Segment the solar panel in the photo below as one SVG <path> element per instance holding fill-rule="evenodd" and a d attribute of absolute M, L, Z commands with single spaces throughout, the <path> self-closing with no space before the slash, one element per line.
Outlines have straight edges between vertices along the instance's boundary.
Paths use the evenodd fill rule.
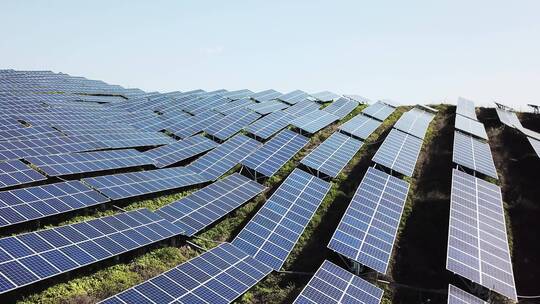
<path fill-rule="evenodd" d="M 146 151 L 144 155 L 152 159 L 157 167 L 162 168 L 185 160 L 205 152 L 214 148 L 219 145 L 217 143 L 201 135 L 196 135 L 177 142 Z"/>
<path fill-rule="evenodd" d="M 369 106 L 362 111 L 364 114 L 379 120 L 383 121 L 395 111 L 395 108 L 385 104 L 385 103 L 379 101 Z"/>
<path fill-rule="evenodd" d="M 378 150 L 372 160 L 377 163 L 402 174 L 411 177 L 413 175 L 417 159 L 421 149 L 423 141 L 418 138 L 393 128 Z"/>
<path fill-rule="evenodd" d="M 271 101 L 267 101 L 260 103 L 256 103 L 249 106 L 247 108 L 258 113 L 263 115 L 278 111 L 284 109 L 288 107 L 288 105 L 282 102 L 275 100 L 269 100 Z"/>
<path fill-rule="evenodd" d="M 204 129 L 206 133 L 223 141 L 227 139 L 251 123 L 257 120 L 261 116 L 247 109 L 242 109 L 228 115 L 217 121 L 209 127 Z"/>
<path fill-rule="evenodd" d="M 214 108 L 213 110 L 220 113 L 224 115 L 228 115 L 234 113 L 234 112 L 245 108 L 255 104 L 255 102 L 250 99 L 246 98 L 242 99 L 241 99 L 234 101 L 228 103 Z"/>
<path fill-rule="evenodd" d="M 367 139 L 382 123 L 378 120 L 372 118 L 361 113 L 360 113 L 339 127 L 339 130 L 342 132 L 361 139 Z"/>
<path fill-rule="evenodd" d="M 473 120 L 464 116 L 458 115 L 456 115 L 455 126 L 455 128 L 459 130 L 470 134 L 485 140 L 488 140 L 488 138 L 483 124 L 475 120 Z"/>
<path fill-rule="evenodd" d="M 534 150 L 539 157 L 540 157 L 540 140 L 536 140 L 536 139 L 529 137 L 527 137 Z"/>
<path fill-rule="evenodd" d="M 338 100 L 341 96 L 335 93 L 328 91 L 322 91 L 317 93 L 311 94 L 312 97 L 322 102 L 328 102 L 336 100 Z"/>
<path fill-rule="evenodd" d="M 402 103 L 389 99 L 382 99 L 379 101 L 389 106 L 396 108 L 400 106 L 401 104 Z"/>
<path fill-rule="evenodd" d="M 242 161 L 246 157 L 254 151 L 258 149 L 262 144 L 241 134 L 238 134 L 217 147 L 208 153 L 198 159 L 189 165 L 188 168 L 203 176 L 209 180 L 215 180 L 224 174 Z"/>
<path fill-rule="evenodd" d="M 104 144 L 108 148 L 126 148 L 133 147 L 156 146 L 168 144 L 176 141 L 168 136 L 162 133 L 158 132 L 138 132 L 136 133 L 121 133 L 95 134 L 90 136 L 95 138 L 100 142 Z"/>
<path fill-rule="evenodd" d="M 456 131 L 454 133 L 453 162 L 491 177 L 498 179 L 498 175 L 493 160 L 489 144 L 481 141 L 469 135 Z"/>
<path fill-rule="evenodd" d="M 277 171 L 309 142 L 309 139 L 299 134 L 286 129 L 284 129 L 266 143 L 260 148 L 242 161 L 243 165 L 267 177 L 274 175 Z"/>
<path fill-rule="evenodd" d="M 402 180 L 374 168 L 370 167 L 364 177 L 328 245 L 329 248 L 352 260 L 362 264 L 381 273 L 386 273 L 396 235 L 399 225 L 409 188 L 409 184 Z"/>
<path fill-rule="evenodd" d="M 305 100 L 306 99 L 310 97 L 311 96 L 307 93 L 301 90 L 295 90 L 288 93 L 282 95 L 277 98 L 278 99 L 288 104 L 292 105 Z"/>
<path fill-rule="evenodd" d="M 220 95 L 229 98 L 227 99 L 235 100 L 245 98 L 251 97 L 250 96 L 255 93 L 247 89 L 242 89 L 240 90 L 232 91 L 219 93 Z"/>
<path fill-rule="evenodd" d="M 346 95 L 342 95 L 347 98 L 355 101 L 361 104 L 368 104 L 372 102 L 368 98 L 355 94 L 348 94 Z"/>
<path fill-rule="evenodd" d="M 333 178 L 337 177 L 342 170 L 359 150 L 364 143 L 361 141 L 340 133 L 334 133 L 308 155 L 301 160 L 301 163 L 310 168 Z"/>
<path fill-rule="evenodd" d="M 292 125 L 304 131 L 312 134 L 331 124 L 340 118 L 337 116 L 321 110 L 317 110 L 304 115 L 299 117 L 291 121 L 291 126 Z"/>
<path fill-rule="evenodd" d="M 454 286 L 451 284 L 449 284 L 448 295 L 448 300 L 447 304 L 488 304 L 488 303 L 466 292 L 459 288 Z"/>
<path fill-rule="evenodd" d="M 263 102 L 271 100 L 283 95 L 283 94 L 275 90 L 271 89 L 263 91 L 251 95 L 250 97 L 255 100 L 259 102 Z"/>
<path fill-rule="evenodd" d="M 307 100 L 296 103 L 297 104 L 293 105 L 283 111 L 286 113 L 292 115 L 295 117 L 299 117 L 307 114 L 311 112 L 319 110 L 321 106 L 321 105 L 311 101 Z"/>
<path fill-rule="evenodd" d="M 323 111 L 325 111 L 335 115 L 342 119 L 350 113 L 358 106 L 357 102 L 349 99 L 343 98 L 339 98 L 323 109 Z"/>
<path fill-rule="evenodd" d="M 460 171 L 454 169 L 452 178 L 448 245 L 447 258 L 447 269 L 500 294 L 517 301 L 516 291 L 507 237 L 503 204 L 500 188 L 493 184 Z"/>
<path fill-rule="evenodd" d="M 251 220 L 240 232 L 237 237 L 233 240 L 232 244 L 264 264 L 276 270 L 280 269 L 302 233 L 329 190 L 330 184 L 299 169 L 295 169 L 264 204 Z"/>
<path fill-rule="evenodd" d="M 456 113 L 465 117 L 467 117 L 474 120 L 477 120 L 477 118 L 475 110 L 475 105 L 473 101 L 460 97 L 459 97 L 457 101 Z"/>
<path fill-rule="evenodd" d="M 4 293 L 84 266 L 169 238 L 178 234 L 180 230 L 167 221 L 157 216 L 147 209 L 133 211 L 79 223 L 13 236 L 0 238 L 0 293 Z"/>
<path fill-rule="evenodd" d="M 101 302 L 103 304 L 138 303 L 158 304 L 175 303 L 230 303 L 248 290 L 273 270 L 254 259 L 229 243 L 224 243 L 166 272 Z"/>
<path fill-rule="evenodd" d="M 2 188 L 29 183 L 46 179 L 46 177 L 38 172 L 32 169 L 22 162 L 18 160 L 12 160 L 10 161 L 0 162 L 0 188 Z"/>
<path fill-rule="evenodd" d="M 127 173 L 115 174 L 82 179 L 86 183 L 95 189 L 112 199 L 121 199 L 131 197 L 184 187 L 191 186 L 209 181 L 186 167 L 176 167 L 172 168 Z"/>
<path fill-rule="evenodd" d="M 325 260 L 294 302 L 294 304 L 329 303 L 348 303 L 371 304 L 379 304 L 382 298 L 383 290 L 357 276 L 330 262 Z"/>
<path fill-rule="evenodd" d="M 36 139 L 54 137 L 59 137 L 64 135 L 52 127 L 46 126 L 33 126 L 35 127 L 20 128 L 4 131 L 0 131 L 0 141 L 7 140 L 15 140 Z"/>
<path fill-rule="evenodd" d="M 169 125 L 166 129 L 172 132 L 177 136 L 181 138 L 186 138 L 201 132 L 223 118 L 225 116 L 219 113 L 211 111 L 208 111 L 200 115 L 196 115 L 189 118 L 185 120 L 179 121 L 173 125 Z"/>
<path fill-rule="evenodd" d="M 110 200 L 97 192 L 87 187 L 79 181 L 68 181 L 63 182 L 39 186 L 30 187 L 5 191 L 0 192 L 0 227 L 4 227 L 16 224 L 30 221 L 87 207 L 104 203 Z"/>
<path fill-rule="evenodd" d="M 140 166 L 153 164 L 153 160 L 140 152 L 130 149 L 124 150 L 114 150 L 108 151 L 86 152 L 69 154 L 65 154 L 31 157 L 25 159 L 50 176 L 57 176 L 100 171 Z"/>
<path fill-rule="evenodd" d="M 523 127 L 517 116 L 518 115 L 514 112 L 513 112 L 498 108 L 496 108 L 496 111 L 499 118 L 502 123 L 510 127 L 519 129 Z"/>
<path fill-rule="evenodd" d="M 282 111 L 278 111 L 265 116 L 258 120 L 253 123 L 245 128 L 246 131 L 254 135 L 263 139 L 267 139 L 273 135 L 289 125 L 290 121 L 295 117 Z"/>
<path fill-rule="evenodd" d="M 218 95 L 214 95 L 201 99 L 194 99 L 191 103 L 183 105 L 183 110 L 193 115 L 198 115 L 203 113 L 216 107 L 226 104 L 230 101 L 228 98 Z"/>
<path fill-rule="evenodd" d="M 96 150 L 100 149 L 104 147 L 102 143 L 96 141 L 96 139 L 86 136 L 72 136 L 68 137 L 64 137 L 40 139 L 36 139 L 15 141 L 10 141 L 0 142 L 0 161 L 18 159 L 33 156 L 47 155 Z"/>
<path fill-rule="evenodd" d="M 403 114 L 395 124 L 394 128 L 422 139 L 424 139 L 425 134 L 431 121 L 434 116 L 433 114 L 414 108 L 413 109 Z"/>
<path fill-rule="evenodd" d="M 234 173 L 207 186 L 177 201 L 163 207 L 155 212 L 174 224 L 182 230 L 182 234 L 188 236 L 192 236 L 239 207 L 263 191 L 265 187 L 238 173 Z"/>

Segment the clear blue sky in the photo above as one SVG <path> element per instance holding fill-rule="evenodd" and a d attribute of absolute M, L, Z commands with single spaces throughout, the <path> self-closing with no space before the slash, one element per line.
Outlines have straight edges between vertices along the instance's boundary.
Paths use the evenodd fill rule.
<path fill-rule="evenodd" d="M 231 1 L 3 1 L 0 5 L 0 68 L 53 70 L 146 90 L 233 89 L 246 88 L 258 90 L 273 88 L 284 92 L 299 88 L 309 92 L 329 90 L 339 93 L 356 93 L 372 99 L 389 98 L 408 103 L 446 101 L 454 102 L 460 95 L 484 104 L 496 100 L 515 105 L 540 102 L 540 1 Z"/>

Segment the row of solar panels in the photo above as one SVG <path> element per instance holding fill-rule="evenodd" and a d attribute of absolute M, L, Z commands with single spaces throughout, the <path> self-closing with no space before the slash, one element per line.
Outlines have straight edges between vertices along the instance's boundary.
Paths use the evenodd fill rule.
<path fill-rule="evenodd" d="M 501 189 L 496 185 L 457 169 L 453 169 L 452 178 L 448 244 L 446 268 L 451 271 L 478 284 L 516 301 L 517 297 L 507 236 Z M 483 124 L 476 119 L 475 108 L 472 101 L 461 98 L 457 102 L 453 160 L 459 166 L 463 166 L 476 172 L 492 177 L 497 178 L 497 174 L 491 155 L 486 133 Z M 467 295 L 468 303 L 483 303 L 483 301 L 463 291 L 459 291 L 455 294 Z M 455 295 L 453 301 L 458 302 L 459 296 Z"/>
<path fill-rule="evenodd" d="M 496 110 L 500 121 L 505 125 L 511 128 L 516 130 L 522 134 L 525 135 L 532 147 L 538 157 L 540 158 L 540 133 L 531 130 L 524 127 L 519 120 L 515 112 L 513 112 L 507 109 L 501 108 L 497 108 Z"/>

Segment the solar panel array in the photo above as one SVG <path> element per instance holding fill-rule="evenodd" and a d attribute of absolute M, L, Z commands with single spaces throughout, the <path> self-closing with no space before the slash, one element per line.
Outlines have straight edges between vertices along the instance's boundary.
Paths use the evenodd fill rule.
<path fill-rule="evenodd" d="M 0 238 L 0 294 L 84 266 L 88 265 L 155 242 L 169 238 L 179 233 L 179 229 L 166 220 L 162 219 L 146 209 L 142 209 L 74 224 L 13 236 Z"/>
<path fill-rule="evenodd" d="M 396 123 L 394 126 L 394 128 L 417 137 L 423 140 L 429 125 L 434 116 L 434 115 L 425 111 L 414 108 L 409 111 L 404 113 Z"/>
<path fill-rule="evenodd" d="M 383 290 L 374 285 L 330 262 L 325 260 L 294 302 L 296 304 L 327 303 L 350 303 L 373 304 L 379 304 L 382 298 Z"/>
<path fill-rule="evenodd" d="M 220 119 L 210 126 L 204 129 L 206 133 L 223 141 L 229 138 L 248 125 L 260 118 L 258 114 L 246 109 L 241 109 Z"/>
<path fill-rule="evenodd" d="M 329 183 L 296 168 L 265 203 L 248 224 L 244 227 L 233 241 L 232 244 L 253 257 L 260 262 L 276 270 L 280 269 L 313 215 L 326 195 L 330 187 Z"/>
<path fill-rule="evenodd" d="M 191 236 L 199 232 L 220 218 L 226 215 L 263 191 L 265 187 L 237 173 L 234 173 L 203 188 L 177 201 L 163 207 L 155 212 L 181 229 L 184 235 Z"/>
<path fill-rule="evenodd" d="M 456 131 L 454 133 L 453 162 L 486 175 L 497 179 L 498 177 L 497 171 L 494 164 L 489 144 L 466 134 Z"/>
<path fill-rule="evenodd" d="M 382 124 L 382 122 L 360 113 L 339 127 L 340 132 L 365 140 Z"/>
<path fill-rule="evenodd" d="M 108 175 L 82 179 L 82 181 L 112 199 L 121 199 L 148 194 L 179 188 L 185 187 L 207 182 L 207 179 L 193 171 L 185 167 L 170 168 Z"/>
<path fill-rule="evenodd" d="M 452 182 L 448 247 L 447 260 L 447 269 L 483 286 L 517 301 L 517 298 L 509 249 L 501 191 L 498 186 L 465 173 L 454 169 L 452 176 Z"/>
<path fill-rule="evenodd" d="M 265 116 L 258 120 L 253 123 L 245 128 L 246 131 L 254 135 L 263 139 L 267 139 L 276 133 L 288 126 L 291 121 L 296 117 L 283 111 L 278 111 Z"/>
<path fill-rule="evenodd" d="M 372 160 L 377 163 L 402 174 L 410 177 L 413 175 L 416 164 L 422 145 L 422 139 L 418 138 L 395 129 L 392 129 L 374 156 Z"/>
<path fill-rule="evenodd" d="M 47 179 L 45 176 L 29 167 L 24 163 L 18 160 L 12 160 L 10 161 L 0 162 L 0 188 L 4 188 L 38 181 Z"/>
<path fill-rule="evenodd" d="M 172 133 L 177 136 L 181 138 L 186 138 L 194 135 L 201 132 L 223 118 L 225 116 L 217 112 L 212 111 L 208 111 L 202 114 L 193 116 L 185 120 L 181 120 L 165 128 Z"/>
<path fill-rule="evenodd" d="M 486 304 L 488 303 L 474 296 L 451 284 L 449 284 L 448 295 L 448 304 Z"/>
<path fill-rule="evenodd" d="M 320 110 L 316 110 L 304 115 L 297 118 L 291 121 L 290 124 L 308 133 L 315 133 L 325 127 L 333 123 L 339 119 L 339 117 L 333 114 Z"/>
<path fill-rule="evenodd" d="M 369 106 L 362 111 L 364 114 L 379 120 L 383 121 L 395 111 L 395 108 L 386 104 L 382 102 L 379 101 Z"/>
<path fill-rule="evenodd" d="M 75 152 L 89 151 L 101 149 L 105 147 L 104 144 L 89 136 L 72 136 L 70 137 L 62 137 L 38 139 L 33 139 L 13 141 L 0 141 L 0 161 L 7 160 L 11 160 L 34 156 L 61 154 Z"/>
<path fill-rule="evenodd" d="M 476 120 L 473 120 L 469 118 L 460 115 L 456 115 L 455 126 L 455 128 L 461 131 L 485 140 L 488 140 L 487 134 L 485 130 L 484 125 Z"/>
<path fill-rule="evenodd" d="M 246 157 L 259 148 L 262 144 L 241 134 L 238 134 L 217 147 L 211 151 L 190 164 L 188 168 L 199 174 L 209 180 L 215 180 L 224 174 L 242 161 Z"/>
<path fill-rule="evenodd" d="M 264 176 L 270 177 L 276 173 L 280 168 L 306 145 L 309 141 L 309 139 L 299 134 L 286 129 L 284 129 L 267 142 L 259 149 L 250 155 L 242 161 L 243 165 Z"/>
<path fill-rule="evenodd" d="M 341 133 L 334 133 L 308 155 L 301 160 L 302 164 L 316 171 L 333 178 L 337 177 L 343 169 L 359 150 L 362 146 L 363 142 L 348 136 Z"/>
<path fill-rule="evenodd" d="M 158 304 L 173 303 L 230 303 L 270 273 L 272 269 L 248 255 L 229 243 L 224 243 L 166 272 L 101 302 L 105 304 L 138 303 L 154 303 Z"/>
<path fill-rule="evenodd" d="M 217 143 L 201 135 L 197 135 L 185 139 L 144 152 L 144 156 L 152 159 L 156 166 L 160 168 L 166 167 L 185 160 L 198 155 L 214 148 L 219 145 Z"/>
<path fill-rule="evenodd" d="M 474 102 L 470 100 L 460 97 L 459 97 L 457 102 L 456 113 L 470 119 L 477 120 L 477 116 L 476 115 Z"/>
<path fill-rule="evenodd" d="M 322 110 L 337 116 L 341 119 L 342 119 L 354 110 L 359 105 L 356 101 L 345 98 L 342 97 L 333 102 Z"/>
<path fill-rule="evenodd" d="M 371 167 L 369 167 L 351 202 L 332 237 L 328 246 L 331 249 L 352 260 L 360 263 L 382 273 L 386 273 L 393 246 L 409 188 L 409 183 Z"/>

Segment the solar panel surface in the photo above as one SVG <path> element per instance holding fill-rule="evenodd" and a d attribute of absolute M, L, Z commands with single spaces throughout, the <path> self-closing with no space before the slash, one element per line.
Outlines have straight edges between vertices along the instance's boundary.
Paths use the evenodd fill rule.
<path fill-rule="evenodd" d="M 45 176 L 29 167 L 24 163 L 18 160 L 12 160 L 10 161 L 0 162 L 0 188 L 11 187 L 11 186 L 20 185 L 41 180 L 45 180 L 47 178 Z"/>
<path fill-rule="evenodd" d="M 453 158 L 453 162 L 491 177 L 498 179 L 498 174 L 494 164 L 489 144 L 466 134 L 456 131 L 454 133 Z"/>
<path fill-rule="evenodd" d="M 339 117 L 333 114 L 320 110 L 314 111 L 299 117 L 291 121 L 290 124 L 306 132 L 311 133 L 315 133 L 325 127 L 333 123 L 339 119 Z"/>
<path fill-rule="evenodd" d="M 405 133 L 396 129 L 392 129 L 381 146 L 380 146 L 372 160 L 377 163 L 402 174 L 410 177 L 413 175 L 418 156 L 420 152 L 423 143 L 421 139 Z"/>
<path fill-rule="evenodd" d="M 274 99 L 284 94 L 272 89 L 269 89 L 267 90 L 252 94 L 250 97 L 255 100 L 259 102 L 262 102 Z"/>
<path fill-rule="evenodd" d="M 483 124 L 475 120 L 460 115 L 456 115 L 455 126 L 455 128 L 459 130 L 470 134 L 485 140 L 488 140 L 488 138 Z"/>
<path fill-rule="evenodd" d="M 166 129 L 172 132 L 177 136 L 181 138 L 186 138 L 201 132 L 205 129 L 208 128 L 221 119 L 225 116 L 217 112 L 212 111 L 208 111 L 202 114 L 193 116 L 185 120 L 179 121 L 176 123 L 167 127 Z"/>
<path fill-rule="evenodd" d="M 459 97 L 457 101 L 456 113 L 465 117 L 467 117 L 474 120 L 477 120 L 477 118 L 475 110 L 475 105 L 473 101 L 460 97 Z"/>
<path fill-rule="evenodd" d="M 234 101 L 228 103 L 220 106 L 215 107 L 213 110 L 220 113 L 224 115 L 228 115 L 233 113 L 241 109 L 243 109 L 252 105 L 256 103 L 255 102 L 248 98 L 243 98 L 245 99 L 241 99 Z"/>
<path fill-rule="evenodd" d="M 409 189 L 409 184 L 402 180 L 374 168 L 370 167 L 366 173 L 353 198 L 331 239 L 328 247 L 346 257 L 371 268 L 381 273 L 386 273 L 396 235 Z"/>
<path fill-rule="evenodd" d="M 540 156 L 540 140 L 537 140 L 533 138 L 529 137 L 528 138 L 528 139 L 534 150 L 538 156 L 539 158 Z"/>
<path fill-rule="evenodd" d="M 282 111 L 288 114 L 292 115 L 295 117 L 299 117 L 307 114 L 311 112 L 319 110 L 321 106 L 321 105 L 311 101 L 307 100 L 305 100 L 297 103 Z"/>
<path fill-rule="evenodd" d="M 99 142 L 94 138 L 86 136 L 72 136 L 68 137 L 62 137 L 41 139 L 37 139 L 14 141 L 6 141 L 0 142 L 0 161 L 18 159 L 33 156 L 60 154 L 74 152 L 90 151 L 104 148 L 103 143 Z"/>
<path fill-rule="evenodd" d="M 344 133 L 366 140 L 382 123 L 382 122 L 360 113 L 339 127 L 339 130 Z"/>
<path fill-rule="evenodd" d="M 364 114 L 377 119 L 381 121 L 383 121 L 395 111 L 395 108 L 394 108 L 379 101 L 369 106 L 362 111 Z"/>
<path fill-rule="evenodd" d="M 214 148 L 219 145 L 217 143 L 201 135 L 196 135 L 173 143 L 149 150 L 143 153 L 147 157 L 153 160 L 153 161 L 157 167 L 162 168 L 185 160 L 205 152 Z"/>
<path fill-rule="evenodd" d="M 247 109 L 241 109 L 237 111 L 222 118 L 204 130 L 207 133 L 211 136 L 215 137 L 223 141 L 227 139 L 248 125 L 255 121 L 261 117 L 260 115 L 251 111 Z"/>
<path fill-rule="evenodd" d="M 413 109 L 403 114 L 394 125 L 394 128 L 417 137 L 423 139 L 427 131 L 429 125 L 434 115 L 430 113 L 414 108 Z"/>
<path fill-rule="evenodd" d="M 447 304 L 486 304 L 488 303 L 474 296 L 451 284 L 449 284 L 448 295 L 448 300 Z"/>
<path fill-rule="evenodd" d="M 312 97 L 322 102 L 328 102 L 339 99 L 341 96 L 335 93 L 328 91 L 322 91 L 317 93 L 311 94 Z"/>
<path fill-rule="evenodd" d="M 341 119 L 348 115 L 350 113 L 357 107 L 358 107 L 358 102 L 345 98 L 342 97 L 333 102 L 329 105 L 322 110 L 328 112 L 337 116 Z"/>
<path fill-rule="evenodd" d="M 251 105 L 250 105 L 246 108 L 249 109 L 263 115 L 285 109 L 289 106 L 288 105 L 284 103 L 277 100 L 269 100 L 271 101 L 267 101 L 259 103 L 255 103 Z"/>
<path fill-rule="evenodd" d="M 289 124 L 295 117 L 282 111 L 277 111 L 261 118 L 245 128 L 246 131 L 254 135 L 263 139 L 267 139 L 276 133 L 288 126 Z"/>
<path fill-rule="evenodd" d="M 276 98 L 288 104 L 292 105 L 305 100 L 311 96 L 307 93 L 301 90 L 295 90 L 288 93 L 282 95 Z"/>

